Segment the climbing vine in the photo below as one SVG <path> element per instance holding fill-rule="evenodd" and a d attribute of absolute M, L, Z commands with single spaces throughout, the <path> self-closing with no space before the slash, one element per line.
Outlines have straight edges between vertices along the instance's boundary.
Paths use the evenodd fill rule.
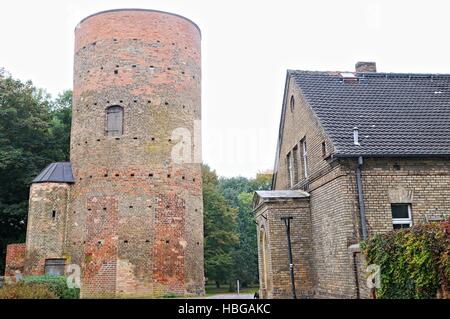
<path fill-rule="evenodd" d="M 439 223 L 437 222 L 426 224 L 418 225 L 411 228 L 393 231 L 389 233 L 376 235 L 361 244 L 368 264 L 376 264 L 380 266 L 381 286 L 376 292 L 377 298 L 413 299 L 420 298 L 434 298 L 438 296 L 444 298 L 450 297 L 449 291 L 450 283 L 450 230 L 449 221 Z"/>

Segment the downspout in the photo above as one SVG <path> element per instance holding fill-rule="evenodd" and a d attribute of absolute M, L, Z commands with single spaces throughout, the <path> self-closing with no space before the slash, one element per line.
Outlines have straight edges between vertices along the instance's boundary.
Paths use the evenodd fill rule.
<path fill-rule="evenodd" d="M 363 157 L 359 155 L 358 159 L 356 171 L 356 183 L 358 195 L 359 207 L 359 213 L 362 235 L 362 239 L 367 241 L 368 235 L 366 222 L 366 218 L 364 201 L 362 185 L 362 177 Z"/>

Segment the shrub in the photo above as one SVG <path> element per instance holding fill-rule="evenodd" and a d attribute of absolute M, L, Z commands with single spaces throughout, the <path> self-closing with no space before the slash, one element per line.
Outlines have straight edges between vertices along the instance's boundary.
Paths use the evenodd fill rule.
<path fill-rule="evenodd" d="M 448 222 L 418 225 L 411 228 L 394 231 L 384 234 L 375 235 L 361 245 L 366 256 L 367 264 L 378 264 L 381 269 L 381 286 L 376 292 L 378 298 L 410 299 L 415 298 L 436 298 L 438 290 L 444 295 L 448 294 L 450 275 L 449 243 Z"/>
<path fill-rule="evenodd" d="M 57 295 L 53 292 L 47 284 L 40 283 L 30 284 L 26 284 L 22 282 L 11 284 L 12 285 L 7 285 L 0 289 L 0 299 L 58 299 Z"/>
<path fill-rule="evenodd" d="M 43 276 L 28 276 L 23 278 L 22 282 L 26 284 L 43 284 L 47 285 L 52 292 L 60 299 L 78 299 L 80 292 L 78 288 L 69 288 L 67 285 L 67 277 L 63 276 L 41 275 Z"/>

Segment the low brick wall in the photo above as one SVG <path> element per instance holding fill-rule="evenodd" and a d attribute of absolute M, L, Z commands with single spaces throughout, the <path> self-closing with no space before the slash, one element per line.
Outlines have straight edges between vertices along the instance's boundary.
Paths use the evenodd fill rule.
<path fill-rule="evenodd" d="M 367 263 L 363 252 L 362 252 L 359 244 L 355 244 L 348 247 L 350 257 L 353 263 L 353 267 L 355 284 L 355 298 L 360 299 L 370 299 L 374 297 L 373 290 L 368 287 L 367 282 L 368 275 L 367 270 Z"/>
<path fill-rule="evenodd" d="M 26 246 L 24 242 L 19 244 L 11 244 L 7 246 L 6 262 L 5 273 L 5 278 L 11 277 L 15 277 L 17 269 L 18 271 L 23 272 L 25 262 L 25 258 Z"/>

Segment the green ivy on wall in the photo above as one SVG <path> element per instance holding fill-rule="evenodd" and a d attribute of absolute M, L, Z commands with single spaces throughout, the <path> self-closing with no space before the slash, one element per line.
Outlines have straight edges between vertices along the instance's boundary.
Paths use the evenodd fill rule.
<path fill-rule="evenodd" d="M 361 244 L 368 264 L 375 264 L 380 266 L 381 286 L 376 292 L 377 298 L 410 299 L 427 298 L 436 298 L 438 294 L 444 298 L 449 296 L 450 278 L 450 232 L 449 221 L 418 225 L 411 228 L 393 231 L 385 234 L 377 234 Z"/>

